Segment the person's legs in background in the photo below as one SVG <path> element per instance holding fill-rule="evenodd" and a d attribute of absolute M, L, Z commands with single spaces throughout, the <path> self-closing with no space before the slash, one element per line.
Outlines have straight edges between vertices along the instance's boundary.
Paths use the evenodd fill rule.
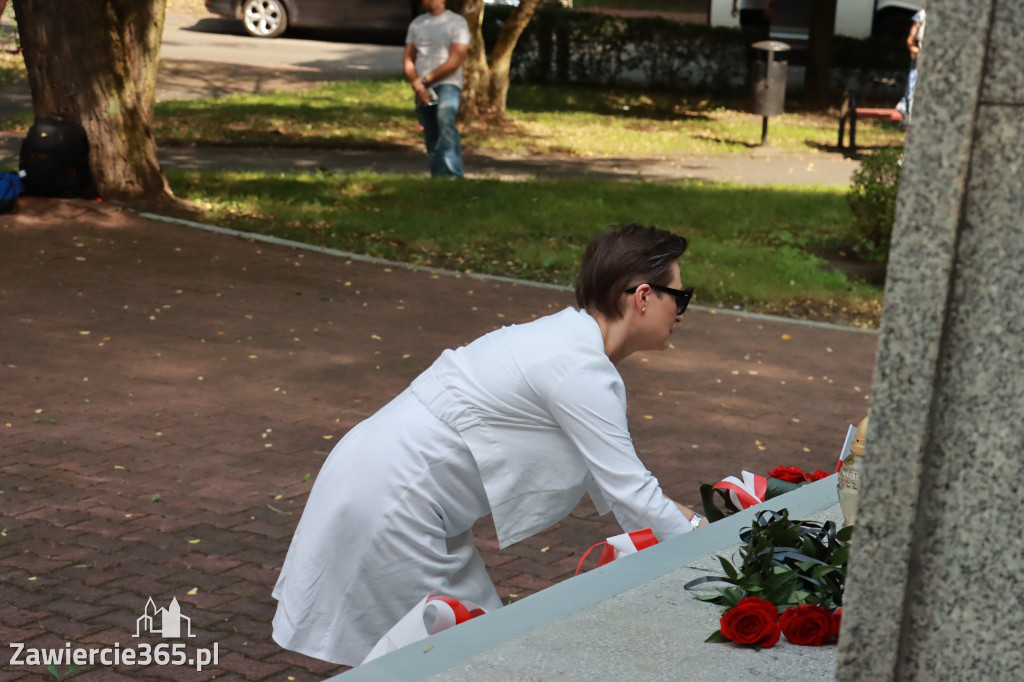
<path fill-rule="evenodd" d="M 438 104 L 431 108 L 435 109 L 436 135 L 436 143 L 432 152 L 428 149 L 430 169 L 433 176 L 463 177 L 464 173 L 460 136 L 456 125 L 456 121 L 461 99 L 461 89 L 455 85 L 443 84 L 434 86 L 439 98 Z"/>
<path fill-rule="evenodd" d="M 433 158 L 438 141 L 438 131 L 437 106 L 428 106 L 418 101 L 415 103 L 415 110 L 418 121 L 423 131 L 424 140 L 428 156 L 428 160 Z"/>
<path fill-rule="evenodd" d="M 911 68 L 908 75 L 908 82 L 904 96 L 896 104 L 895 109 L 903 115 L 900 125 L 904 128 L 908 126 L 911 116 L 915 88 L 917 78 L 916 59 L 911 63 Z"/>

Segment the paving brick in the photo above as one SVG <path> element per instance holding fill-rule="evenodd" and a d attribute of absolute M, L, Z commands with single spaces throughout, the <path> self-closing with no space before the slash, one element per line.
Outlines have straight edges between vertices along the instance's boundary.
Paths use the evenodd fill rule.
<path fill-rule="evenodd" d="M 113 607 L 99 603 L 91 603 L 65 598 L 56 599 L 47 603 L 47 609 L 51 614 L 63 616 L 72 621 L 81 623 L 86 622 L 98 616 L 113 610 Z"/>
<path fill-rule="evenodd" d="M 7 606 L 24 609 L 28 611 L 37 611 L 46 612 L 45 605 L 54 600 L 57 596 L 45 590 L 38 590 L 28 579 L 30 575 L 21 569 L 12 569 L 6 571 L 4 583 L 0 584 L 0 602 Z"/>
<path fill-rule="evenodd" d="M 525 558 L 519 558 L 514 561 L 509 563 L 507 567 L 513 569 L 551 581 L 563 575 L 564 569 L 559 567 L 541 563 Z"/>
<path fill-rule="evenodd" d="M 288 670 L 300 669 L 318 676 L 321 680 L 338 674 L 350 668 L 346 666 L 340 666 L 317 659 L 311 658 L 298 653 L 279 648 L 277 653 L 265 659 L 269 662 L 293 666 Z M 293 674 L 289 671 L 284 674 Z"/>
<path fill-rule="evenodd" d="M 247 680 L 264 680 L 281 673 L 286 667 L 282 664 L 268 662 L 251 659 L 239 654 L 228 653 L 220 656 L 219 668 L 223 670 L 233 672 L 240 675 Z"/>
<path fill-rule="evenodd" d="M 270 659 L 282 649 L 270 638 L 252 639 L 237 633 L 224 637 L 218 641 L 219 649 L 223 653 L 234 652 L 249 658 L 274 662 Z"/>
<path fill-rule="evenodd" d="M 274 680 L 280 680 L 290 682 L 322 682 L 326 677 L 318 674 L 312 673 L 306 670 L 295 668 L 286 668 L 274 676 Z M 331 673 L 332 677 L 351 668 L 342 667 Z"/>
<path fill-rule="evenodd" d="M 5 647 L 9 647 L 10 643 L 17 642 L 23 643 L 31 640 L 45 633 L 44 629 L 37 625 L 39 618 L 34 618 L 29 621 L 25 622 L 22 627 L 6 624 L 0 624 L 0 641 Z M 13 649 L 7 648 L 7 654 L 13 654 Z M 0 657 L 0 659 L 5 661 L 9 660 L 9 657 Z"/>
<path fill-rule="evenodd" d="M 248 598 L 255 601 L 259 601 L 268 599 L 278 576 L 279 570 L 270 571 L 259 580 L 241 580 L 225 587 L 224 591 L 231 594 Z"/>
<path fill-rule="evenodd" d="M 146 679 L 145 674 L 133 668 L 125 668 L 118 670 L 105 667 L 86 667 L 75 673 L 72 678 L 80 682 L 129 682 L 133 680 Z"/>
<path fill-rule="evenodd" d="M 273 616 L 273 608 L 268 605 L 264 607 L 264 613 L 263 617 L 252 618 L 234 613 L 220 612 L 212 612 L 218 615 L 224 616 L 206 626 L 209 631 L 226 635 L 239 634 L 255 640 L 265 640 L 271 637 L 271 624 Z"/>
<path fill-rule="evenodd" d="M 30 673 L 19 667 L 14 667 L 7 669 L 0 667 L 0 682 L 13 682 L 29 680 L 38 680 L 39 674 L 35 672 Z"/>
<path fill-rule="evenodd" d="M 87 647 L 93 644 L 96 648 L 111 647 L 119 645 L 123 648 L 134 648 L 135 641 L 131 636 L 134 631 L 118 627 L 108 627 L 96 631 L 82 638 L 78 642 L 79 646 Z"/>
<path fill-rule="evenodd" d="M 89 635 L 103 630 L 106 626 L 101 623 L 91 623 L 84 620 L 75 620 L 54 610 L 54 615 L 36 622 L 35 625 L 50 634 L 57 635 L 65 641 L 76 642 Z M 99 613 L 90 617 L 98 618 L 105 614 Z"/>

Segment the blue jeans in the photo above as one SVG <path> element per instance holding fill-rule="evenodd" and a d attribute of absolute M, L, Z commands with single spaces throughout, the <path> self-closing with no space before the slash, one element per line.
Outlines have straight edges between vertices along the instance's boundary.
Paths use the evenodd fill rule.
<path fill-rule="evenodd" d="M 461 141 L 456 125 L 456 118 L 460 104 L 461 88 L 451 84 L 442 84 L 434 86 L 439 99 L 435 106 L 428 106 L 416 101 L 416 113 L 420 124 L 424 130 L 424 137 L 431 175 L 437 177 L 463 177 L 464 169 L 461 151 Z"/>
<path fill-rule="evenodd" d="M 907 87 L 904 95 L 898 103 L 895 108 L 903 114 L 903 119 L 902 123 L 908 123 L 910 119 L 912 110 L 917 77 L 917 69 L 916 60 L 912 60 L 910 71 L 909 70 Z"/>

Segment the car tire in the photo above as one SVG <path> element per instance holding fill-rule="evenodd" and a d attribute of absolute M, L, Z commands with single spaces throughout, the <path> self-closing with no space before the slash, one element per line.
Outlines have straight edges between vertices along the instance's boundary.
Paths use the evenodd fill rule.
<path fill-rule="evenodd" d="M 246 32 L 252 36 L 262 38 L 272 38 L 277 37 L 284 33 L 288 25 L 287 12 L 281 0 L 244 0 L 242 4 L 242 21 Z"/>

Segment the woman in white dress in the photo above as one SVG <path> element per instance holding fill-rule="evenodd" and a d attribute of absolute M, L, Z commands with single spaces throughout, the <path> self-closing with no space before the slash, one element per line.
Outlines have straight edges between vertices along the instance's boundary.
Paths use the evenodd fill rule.
<path fill-rule="evenodd" d="M 567 516 L 587 491 L 601 513 L 613 512 L 625 532 L 651 527 L 659 541 L 687 532 L 702 522 L 700 515 L 670 500 L 636 455 L 627 426 L 625 388 L 614 364 L 636 351 L 665 350 L 693 292 L 682 288 L 678 263 L 687 240 L 666 231 L 634 224 L 612 228 L 592 240 L 585 253 L 574 291 L 581 310 L 570 308 L 535 321 L 496 330 L 457 350 L 447 350 L 400 395 L 345 436 L 329 455 L 312 489 L 273 594 L 278 601 L 273 638 L 285 648 L 334 663 L 358 666 L 380 637 L 432 590 L 493 610 L 501 603 L 475 547 L 471 529 L 476 520 L 491 513 L 501 548 L 538 532 Z"/>

